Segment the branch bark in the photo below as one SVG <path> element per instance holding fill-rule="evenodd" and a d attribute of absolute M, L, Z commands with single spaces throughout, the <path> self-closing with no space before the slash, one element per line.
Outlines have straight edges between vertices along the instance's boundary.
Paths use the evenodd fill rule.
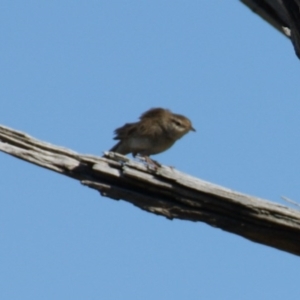
<path fill-rule="evenodd" d="M 296 55 L 300 60 L 300 0 L 239 0 L 246 5 L 255 13 L 256 13 L 266 21 L 272 25 L 281 32 L 285 34 L 292 41 Z"/>
<path fill-rule="evenodd" d="M 117 200 L 122 199 L 148 212 L 164 216 L 169 219 L 178 219 L 204 222 L 210 225 L 244 237 L 252 241 L 276 248 L 300 256 L 300 212 L 284 206 L 233 191 L 201 180 L 180 172 L 172 168 L 164 166 L 156 170 L 152 169 L 141 163 L 133 161 L 121 155 L 109 152 L 103 157 L 79 154 L 71 150 L 53 145 L 33 138 L 28 135 L 0 125 L 0 150 L 21 159 L 78 180 L 84 185 L 97 190 L 104 196 Z"/>
<path fill-rule="evenodd" d="M 300 0 L 278 0 L 278 1 L 281 5 L 284 12 L 288 20 L 289 26 L 291 32 L 291 36 L 290 37 L 294 46 L 295 52 L 299 59 L 300 59 Z"/>

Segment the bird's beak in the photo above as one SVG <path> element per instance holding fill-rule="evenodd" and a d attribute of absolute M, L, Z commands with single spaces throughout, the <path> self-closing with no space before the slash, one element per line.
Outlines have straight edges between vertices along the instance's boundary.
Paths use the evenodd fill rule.
<path fill-rule="evenodd" d="M 196 132 L 196 128 L 195 130 L 192 126 L 190 130 Z"/>

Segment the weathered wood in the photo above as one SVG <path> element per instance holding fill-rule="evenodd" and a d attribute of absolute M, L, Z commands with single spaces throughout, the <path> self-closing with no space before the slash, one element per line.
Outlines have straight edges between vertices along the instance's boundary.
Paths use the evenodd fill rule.
<path fill-rule="evenodd" d="M 300 256 L 300 212 L 284 206 L 254 197 L 246 195 L 218 186 L 188 175 L 166 166 L 156 169 L 150 169 L 144 164 L 115 153 L 109 152 L 103 157 L 79 154 L 71 150 L 46 143 L 33 138 L 25 134 L 0 125 L 0 150 L 21 159 L 79 180 L 82 184 L 97 190 L 103 195 L 116 200 L 123 199 L 146 211 L 167 217 L 169 219 L 177 218 L 183 220 L 200 221 L 229 232 L 237 234 L 255 242 L 270 246 Z"/>

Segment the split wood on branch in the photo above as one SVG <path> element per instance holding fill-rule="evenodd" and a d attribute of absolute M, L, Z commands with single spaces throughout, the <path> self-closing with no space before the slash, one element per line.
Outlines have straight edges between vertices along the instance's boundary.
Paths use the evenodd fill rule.
<path fill-rule="evenodd" d="M 117 200 L 122 199 L 146 211 L 172 219 L 174 218 L 193 221 L 200 221 L 229 232 L 237 234 L 255 242 L 270 246 L 300 256 L 300 212 L 284 206 L 233 191 L 190 176 L 169 167 L 163 166 L 157 169 L 151 169 L 144 164 L 133 161 L 124 156 L 109 152 L 103 157 L 79 154 L 71 150 L 53 145 L 33 138 L 28 135 L 0 125 L 0 150 L 21 159 L 79 180 L 82 184 L 97 190 L 103 195 Z"/>

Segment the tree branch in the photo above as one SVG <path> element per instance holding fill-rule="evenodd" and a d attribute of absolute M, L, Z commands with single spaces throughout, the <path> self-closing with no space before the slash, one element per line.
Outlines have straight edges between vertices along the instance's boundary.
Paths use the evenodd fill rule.
<path fill-rule="evenodd" d="M 285 34 L 292 42 L 297 56 L 300 60 L 300 0 L 239 0 L 251 9 L 255 13 L 256 13 L 266 21 L 272 25 L 281 32 Z"/>
<path fill-rule="evenodd" d="M 16 157 L 73 178 L 78 180 L 84 185 L 97 190 L 103 195 L 116 200 L 123 199 L 146 211 L 172 219 L 174 218 L 193 221 L 200 221 L 229 232 L 237 234 L 255 242 L 270 246 L 300 256 L 300 212 L 287 207 L 233 191 L 201 180 L 180 172 L 172 168 L 164 166 L 156 170 L 152 169 L 141 163 L 136 162 L 116 153 L 109 152 L 103 157 L 88 155 L 82 155 L 68 149 L 52 145 L 33 138 L 25 134 L 0 125 L 0 150 Z"/>

